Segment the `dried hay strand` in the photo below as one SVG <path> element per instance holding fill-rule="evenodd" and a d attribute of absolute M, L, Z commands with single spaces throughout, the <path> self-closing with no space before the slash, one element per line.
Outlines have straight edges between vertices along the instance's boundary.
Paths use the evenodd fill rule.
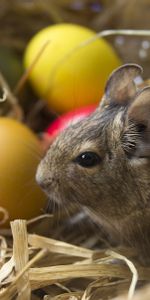
<path fill-rule="evenodd" d="M 122 299 L 134 299 L 135 289 L 138 280 L 141 282 L 148 281 L 150 277 L 150 269 L 138 266 L 127 257 L 121 254 L 121 251 L 117 253 L 111 250 L 98 252 L 82 247 L 75 246 L 71 244 L 35 234 L 28 234 L 26 220 L 16 220 L 10 223 L 13 237 L 13 247 L 8 249 L 7 244 L 3 237 L 1 247 L 1 255 L 3 263 L 0 272 L 0 280 L 1 284 L 0 299 L 5 300 L 14 298 L 19 300 L 26 299 L 31 299 L 35 290 L 48 287 L 49 291 L 53 285 L 60 289 L 59 293 L 53 297 L 47 293 L 46 297 L 36 299 L 74 299 L 89 300 L 104 299 L 102 300 L 111 299 L 121 293 L 126 292 L 125 298 L 116 298 L 117 300 Z M 72 291 L 68 286 L 68 282 L 75 279 L 80 281 L 85 280 L 90 280 L 86 287 L 76 291 Z M 60 265 L 56 255 L 69 258 L 65 265 L 65 262 Z M 47 266 L 43 266 L 43 258 L 47 259 Z M 146 295 L 150 293 L 150 289 L 146 287 Z M 124 253 L 132 254 L 124 249 Z M 120 260 L 127 263 L 120 263 Z M 50 265 L 48 263 L 50 258 Z"/>
<path fill-rule="evenodd" d="M 24 220 L 17 220 L 13 222 L 11 222 L 11 227 L 14 241 L 13 246 L 13 251 L 14 265 L 16 273 L 18 273 L 24 268 L 27 263 L 29 259 L 28 246 L 28 241 L 26 227 L 26 221 Z M 17 283 L 18 299 L 26 300 L 30 299 L 31 291 L 28 272 L 25 272 L 20 278 Z M 19 243 L 19 248 L 18 246 Z"/>
<path fill-rule="evenodd" d="M 3 95 L 1 99 L 0 98 L 0 103 L 5 102 L 7 101 L 7 105 L 9 101 L 10 108 L 9 111 L 9 116 L 19 120 L 20 122 L 23 118 L 23 112 L 21 108 L 18 104 L 18 101 L 16 97 L 12 92 L 9 87 L 9 86 L 1 72 L 0 73 L 0 89 L 1 87 L 3 91 Z"/>

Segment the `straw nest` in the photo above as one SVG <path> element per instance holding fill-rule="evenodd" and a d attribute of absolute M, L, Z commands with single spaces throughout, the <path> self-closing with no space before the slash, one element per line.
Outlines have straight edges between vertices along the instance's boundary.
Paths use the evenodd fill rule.
<path fill-rule="evenodd" d="M 1 236 L 0 265 L 1 263 L 0 276 L 1 287 L 0 294 L 0 299 L 19 299 L 23 300 L 34 299 L 40 299 L 49 300 L 47 299 L 77 300 L 81 299 L 83 300 L 110 299 L 127 300 L 132 299 L 136 300 L 141 299 L 145 300 L 150 298 L 150 287 L 146 286 L 134 295 L 136 285 L 144 285 L 150 279 L 150 269 L 139 266 L 133 258 L 135 253 L 129 249 L 108 250 L 95 251 L 87 248 L 75 245 L 33 233 L 28 233 L 33 225 L 32 230 L 35 230 L 35 224 L 40 223 L 40 228 L 43 226 L 41 222 L 49 221 L 49 230 L 52 216 L 45 215 L 38 219 L 26 222 L 25 220 L 16 220 L 11 223 L 11 230 L 3 231 L 3 236 Z M 123 294 L 125 296 L 117 296 Z"/>
<path fill-rule="evenodd" d="M 150 277 L 150 269 L 141 267 L 136 261 L 136 253 L 130 249 L 110 249 L 103 239 L 109 242 L 105 234 L 101 229 L 93 227 L 91 228 L 87 219 L 78 212 L 73 215 L 68 219 L 62 213 L 59 225 L 55 215 L 44 215 L 30 221 L 18 220 L 11 222 L 11 229 L 0 229 L 0 282 L 1 286 L 0 293 L 0 299 L 36 300 L 40 299 L 63 300 L 104 300 L 108 299 L 125 300 L 130 299 L 137 300 L 141 299 L 146 300 L 150 299 L 150 288 L 148 284 Z M 102 1 L 38 0 L 34 1 L 18 0 L 7 1 L 0 0 L 0 31 L 1 45 L 11 48 L 21 57 L 25 46 L 30 37 L 41 28 L 50 24 L 61 22 L 73 22 L 86 25 L 98 31 L 109 28 L 134 28 L 149 29 L 149 16 L 147 8 L 149 1 L 118 1 Z M 8 92 L 2 96 L 8 100 L 0 106 L 0 115 L 12 116 L 19 120 L 24 119 L 27 124 L 37 131 L 43 129 L 43 121 L 45 126 L 45 115 L 48 122 L 52 115 L 46 113 L 43 104 L 35 104 L 29 91 L 25 89 L 25 95 L 29 93 L 32 106 L 29 110 L 29 103 L 24 104 L 24 94 L 22 90 L 27 77 L 23 75 L 16 86 L 11 90 L 6 78 L 0 73 L 0 85 L 3 92 Z M 125 47 L 118 44 L 118 50 L 121 54 L 124 62 L 129 58 L 134 62 L 141 62 L 138 45 L 142 43 L 138 36 L 130 45 Z M 142 64 L 149 71 L 149 55 L 142 60 Z M 77 226 L 79 219 L 85 224 L 82 228 Z M 79 7 L 75 6 L 75 2 L 83 2 Z M 96 7 L 92 6 L 95 2 L 100 3 Z M 135 292 L 136 287 L 141 288 Z M 145 18 L 141 21 L 141 15 Z M 116 47 L 116 41 L 112 41 Z"/>

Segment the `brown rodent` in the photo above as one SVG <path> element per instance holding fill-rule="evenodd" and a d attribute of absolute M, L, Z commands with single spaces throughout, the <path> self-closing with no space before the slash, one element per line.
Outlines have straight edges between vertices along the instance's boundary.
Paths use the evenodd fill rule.
<path fill-rule="evenodd" d="M 122 244 L 127 244 L 136 248 L 140 258 L 143 263 L 150 263 L 150 131 L 150 86 L 138 91 L 136 87 L 134 79 L 140 75 L 142 68 L 135 64 L 126 64 L 114 71 L 109 78 L 107 82 L 104 95 L 97 110 L 86 118 L 73 125 L 71 125 L 60 134 L 52 144 L 43 159 L 39 165 L 36 176 L 37 181 L 48 195 L 51 200 L 61 203 L 63 206 L 67 206 L 69 202 L 76 203 L 83 207 L 88 207 L 88 210 L 95 214 L 104 228 Z"/>

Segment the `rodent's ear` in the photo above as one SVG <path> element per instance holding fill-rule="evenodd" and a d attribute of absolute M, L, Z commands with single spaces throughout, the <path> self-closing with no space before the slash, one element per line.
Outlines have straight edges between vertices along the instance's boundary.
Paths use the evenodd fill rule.
<path fill-rule="evenodd" d="M 110 76 L 108 80 L 105 88 L 105 92 L 104 96 L 102 100 L 101 107 L 108 105 L 111 103 L 119 104 L 121 105 L 125 105 L 127 104 L 135 97 L 136 93 L 136 86 L 134 80 L 137 77 L 142 73 L 142 69 L 139 65 L 135 64 L 126 64 L 116 69 Z"/>
<path fill-rule="evenodd" d="M 136 122 L 136 123 L 140 123 L 146 126 L 146 127 L 150 125 L 150 86 L 148 86 L 141 90 L 140 91 L 135 99 L 129 107 L 128 112 L 128 118 Z"/>
<path fill-rule="evenodd" d="M 137 151 L 138 156 L 143 157 L 150 157 L 150 86 L 149 86 L 140 91 L 137 96 L 133 102 L 129 107 L 127 114 L 128 123 L 131 122 L 129 123 L 135 124 L 136 127 L 140 138 L 137 145 L 138 153 Z"/>

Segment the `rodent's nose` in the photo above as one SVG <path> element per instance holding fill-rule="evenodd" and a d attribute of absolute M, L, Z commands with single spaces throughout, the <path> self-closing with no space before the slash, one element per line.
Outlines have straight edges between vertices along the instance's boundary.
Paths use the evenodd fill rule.
<path fill-rule="evenodd" d="M 38 182 L 39 186 L 44 190 L 45 190 L 52 184 L 52 180 L 46 180 Z"/>
<path fill-rule="evenodd" d="M 48 185 L 47 181 L 47 177 L 48 177 L 45 171 L 44 172 L 42 167 L 41 169 L 41 164 L 40 164 L 37 169 L 36 175 L 35 178 L 37 183 L 42 189 L 46 189 L 47 185 Z"/>
<path fill-rule="evenodd" d="M 37 182 L 40 187 L 44 190 L 48 187 L 48 185 L 46 181 L 38 180 Z"/>
<path fill-rule="evenodd" d="M 50 176 L 46 170 L 44 172 L 44 170 L 39 164 L 39 166 L 36 173 L 36 181 L 39 186 L 44 190 L 46 190 L 51 186 L 54 181 L 54 178 Z"/>
<path fill-rule="evenodd" d="M 38 173 L 36 176 L 36 181 L 40 187 L 44 190 L 48 189 L 52 184 L 54 180 L 52 179 L 54 178 L 47 178 L 49 177 L 45 178 L 41 176 L 38 176 Z"/>

